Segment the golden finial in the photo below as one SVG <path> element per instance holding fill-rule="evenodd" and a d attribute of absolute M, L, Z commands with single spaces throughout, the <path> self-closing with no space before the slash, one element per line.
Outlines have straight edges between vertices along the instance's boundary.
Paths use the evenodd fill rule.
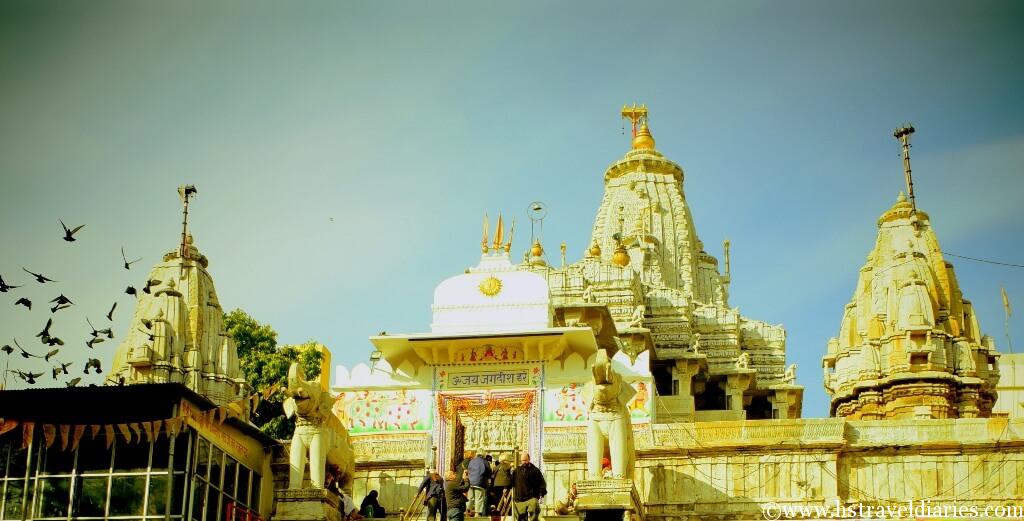
<path fill-rule="evenodd" d="M 638 107 L 635 103 L 633 106 L 623 106 L 621 113 L 622 118 L 631 120 L 632 149 L 654 149 L 655 142 L 648 127 L 648 110 L 645 104 Z"/>
<path fill-rule="evenodd" d="M 513 217 L 512 223 L 510 229 L 509 236 L 509 240 L 505 243 L 504 248 L 506 254 L 510 253 L 515 227 L 515 217 Z"/>
<path fill-rule="evenodd" d="M 590 247 L 587 252 L 589 256 L 594 257 L 600 257 L 602 252 L 600 247 L 596 240 L 595 240 Z"/>
<path fill-rule="evenodd" d="M 536 239 L 530 250 L 531 257 L 538 257 L 543 256 L 544 250 L 539 240 L 540 239 Z"/>
<path fill-rule="evenodd" d="M 503 248 L 503 236 L 504 232 L 503 223 L 503 219 L 500 213 L 498 219 L 494 236 L 493 249 L 496 250 Z"/>
<path fill-rule="evenodd" d="M 489 251 L 488 241 L 489 223 L 489 219 L 486 212 L 483 221 L 483 230 L 482 249 L 482 253 L 487 254 Z"/>
<path fill-rule="evenodd" d="M 908 123 L 904 126 L 896 129 L 893 134 L 900 142 L 902 146 L 902 151 L 903 163 L 907 193 L 913 212 L 916 212 L 916 203 L 913 188 L 909 151 L 910 147 L 910 135 L 914 133 L 916 129 Z"/>
<path fill-rule="evenodd" d="M 629 265 L 631 260 L 629 254 L 622 244 L 619 243 L 612 257 L 612 263 L 620 267 L 625 267 Z"/>

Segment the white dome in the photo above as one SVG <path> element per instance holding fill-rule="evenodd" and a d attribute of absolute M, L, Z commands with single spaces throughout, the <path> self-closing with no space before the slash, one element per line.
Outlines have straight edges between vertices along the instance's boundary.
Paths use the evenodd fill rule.
<path fill-rule="evenodd" d="M 552 311 L 550 305 L 549 289 L 545 277 L 531 272 L 517 270 L 510 262 L 507 253 L 484 254 L 478 267 L 469 269 L 467 273 L 446 279 L 437 286 L 434 293 L 432 333 L 455 333 L 502 332 L 545 329 L 551 326 Z"/>

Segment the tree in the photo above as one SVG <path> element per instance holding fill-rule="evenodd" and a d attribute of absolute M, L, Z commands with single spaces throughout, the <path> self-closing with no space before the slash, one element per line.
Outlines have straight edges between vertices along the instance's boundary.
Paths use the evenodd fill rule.
<path fill-rule="evenodd" d="M 261 392 L 275 384 L 286 384 L 288 369 L 293 362 L 299 362 L 307 378 L 316 378 L 320 372 L 321 352 L 315 348 L 316 342 L 312 341 L 296 345 L 277 345 L 277 332 L 268 324 L 262 324 L 239 308 L 224 315 L 224 323 L 228 333 L 236 342 L 239 364 L 243 375 L 255 391 Z M 277 439 L 289 439 L 294 431 L 294 419 L 285 418 L 283 408 L 284 394 L 279 391 L 266 400 L 261 402 L 251 420 L 263 432 Z"/>

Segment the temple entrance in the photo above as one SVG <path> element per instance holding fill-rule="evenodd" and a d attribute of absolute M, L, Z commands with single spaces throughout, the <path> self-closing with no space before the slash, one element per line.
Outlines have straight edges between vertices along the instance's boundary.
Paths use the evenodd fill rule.
<path fill-rule="evenodd" d="M 441 436 L 444 441 L 439 447 L 439 460 L 444 461 L 447 466 L 446 470 L 454 470 L 463 459 L 465 451 L 479 452 L 497 459 L 506 454 L 515 461 L 523 450 L 530 451 L 531 455 L 538 454 L 540 442 L 536 390 L 523 391 L 493 392 L 449 394 L 441 393 L 438 397 Z"/>

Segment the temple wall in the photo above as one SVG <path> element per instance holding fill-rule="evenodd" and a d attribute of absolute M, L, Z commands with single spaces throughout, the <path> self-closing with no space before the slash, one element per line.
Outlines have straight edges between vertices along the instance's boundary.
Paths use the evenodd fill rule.
<path fill-rule="evenodd" d="M 637 459 L 635 485 L 647 508 L 647 518 L 761 518 L 763 504 L 822 506 L 835 504 L 852 505 L 906 504 L 908 500 L 928 499 L 934 504 L 1024 506 L 1024 420 L 988 419 L 881 421 L 845 421 L 841 419 L 777 420 L 658 425 L 636 432 Z M 548 507 L 565 496 L 571 483 L 584 477 L 583 432 L 559 431 L 545 434 L 544 470 L 549 484 Z"/>

